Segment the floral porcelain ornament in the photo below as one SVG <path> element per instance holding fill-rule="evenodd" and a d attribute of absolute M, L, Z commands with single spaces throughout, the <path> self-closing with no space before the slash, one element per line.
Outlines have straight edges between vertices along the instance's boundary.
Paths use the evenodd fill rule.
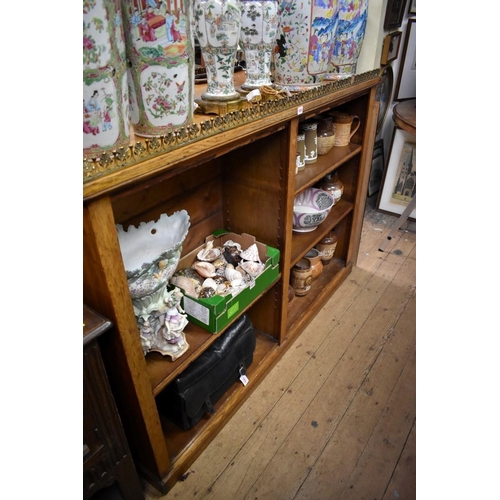
<path fill-rule="evenodd" d="M 125 231 L 121 225 L 117 225 L 117 229 L 122 257 L 126 272 L 129 290 L 132 300 L 144 355 L 151 351 L 156 351 L 175 360 L 190 348 L 182 331 L 188 322 L 180 304 L 183 295 L 177 287 L 170 292 L 167 287 L 170 277 L 174 274 L 180 258 L 183 242 L 187 234 L 190 224 L 188 212 L 181 210 L 170 217 L 163 213 L 158 220 L 142 223 L 137 227 L 131 226 Z"/>

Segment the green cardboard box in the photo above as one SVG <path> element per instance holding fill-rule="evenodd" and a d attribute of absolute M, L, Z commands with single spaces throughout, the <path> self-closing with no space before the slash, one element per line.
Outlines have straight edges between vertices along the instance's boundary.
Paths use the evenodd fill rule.
<path fill-rule="evenodd" d="M 189 321 L 215 334 L 219 332 L 238 316 L 252 301 L 270 287 L 279 277 L 279 260 L 280 254 L 279 250 L 256 241 L 255 237 L 245 233 L 239 234 L 227 232 L 220 230 L 206 238 L 205 242 L 214 241 L 214 247 L 221 246 L 229 240 L 239 243 L 244 250 L 255 243 L 258 249 L 260 259 L 265 265 L 264 271 L 256 278 L 254 286 L 243 289 L 238 295 L 216 296 L 203 299 L 198 299 L 185 295 L 182 302 L 182 306 L 188 317 Z M 197 260 L 197 255 L 204 245 L 202 245 L 180 259 L 177 269 L 188 268 Z"/>

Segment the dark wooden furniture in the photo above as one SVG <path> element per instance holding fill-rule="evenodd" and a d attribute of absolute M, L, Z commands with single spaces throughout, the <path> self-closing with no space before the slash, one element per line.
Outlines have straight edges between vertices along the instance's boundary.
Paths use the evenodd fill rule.
<path fill-rule="evenodd" d="M 136 470 L 129 449 L 118 412 L 111 392 L 106 373 L 102 360 L 97 339 L 101 334 L 112 328 L 111 322 L 107 320 L 88 307 L 84 305 L 83 310 L 83 434 L 83 496 L 85 500 L 90 499 L 94 493 L 117 482 L 123 500 L 140 500 L 144 498 Z"/>
<path fill-rule="evenodd" d="M 115 331 L 101 347 L 109 376 L 138 471 L 162 492 L 166 492 L 184 473 L 347 277 L 357 261 L 377 119 L 374 90 L 380 79 L 376 71 L 324 91 L 316 90 L 281 100 L 267 113 L 267 102 L 261 106 L 265 112 L 253 119 L 251 113 L 238 115 L 234 126 L 227 126 L 222 118 L 196 116 L 198 126 L 201 119 L 222 128 L 213 136 L 207 126 L 207 136 L 163 153 L 155 153 L 164 142 L 150 141 L 151 154 L 134 165 L 124 166 L 85 181 L 83 187 L 84 223 L 84 301 L 113 320 Z M 126 227 L 156 219 L 163 213 L 171 214 L 183 208 L 189 213 L 191 225 L 183 246 L 183 256 L 203 243 L 206 236 L 221 228 L 238 233 L 250 233 L 259 241 L 280 250 L 280 278 L 246 309 L 257 333 L 257 344 L 252 365 L 248 371 L 249 385 L 236 384 L 217 402 L 215 415 L 204 417 L 192 430 L 181 431 L 163 418 L 158 410 L 156 398 L 166 386 L 209 346 L 217 337 L 192 324 L 184 329 L 191 349 L 174 362 L 154 352 L 143 355 L 116 232 L 116 223 Z M 332 110 L 342 111 L 359 116 L 361 124 L 348 146 L 336 148 L 295 174 L 298 124 Z M 333 207 L 326 220 L 314 232 L 298 233 L 292 231 L 294 198 L 305 189 L 315 185 L 327 174 L 336 170 L 345 187 L 342 200 Z M 339 238 L 334 258 L 305 297 L 295 297 L 292 308 L 287 308 L 291 267 L 333 229 Z M 93 164 L 97 170 L 107 163 L 99 160 Z M 133 146 L 138 155 L 147 148 Z"/>

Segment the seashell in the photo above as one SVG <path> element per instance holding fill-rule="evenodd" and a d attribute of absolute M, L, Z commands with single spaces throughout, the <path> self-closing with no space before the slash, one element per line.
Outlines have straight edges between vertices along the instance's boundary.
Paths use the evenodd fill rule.
<path fill-rule="evenodd" d="M 265 269 L 265 265 L 259 262 L 255 262 L 245 261 L 240 264 L 240 267 L 247 273 L 252 277 L 256 277 L 261 274 L 264 270 Z"/>
<path fill-rule="evenodd" d="M 209 298 L 214 296 L 216 292 L 216 291 L 214 288 L 210 287 L 205 287 L 207 288 L 202 288 L 199 295 L 199 298 Z"/>
<path fill-rule="evenodd" d="M 223 267 L 227 264 L 226 263 L 223 258 L 219 258 L 212 262 L 212 264 L 217 268 Z"/>
<path fill-rule="evenodd" d="M 230 268 L 226 268 L 225 275 L 228 280 L 232 282 L 233 280 L 242 279 L 242 274 L 234 269 Z"/>
<path fill-rule="evenodd" d="M 221 249 L 217 247 L 213 249 L 213 240 L 206 243 L 204 248 L 198 252 L 197 257 L 200 261 L 212 262 L 220 257 L 222 253 Z"/>
<path fill-rule="evenodd" d="M 170 284 L 177 286 L 183 290 L 185 294 L 194 298 L 198 298 L 199 292 L 201 287 L 198 281 L 194 279 L 184 276 L 174 276 L 170 280 Z"/>
<path fill-rule="evenodd" d="M 256 244 L 254 243 L 239 255 L 241 258 L 247 261 L 256 262 L 261 262 L 259 255 L 258 248 Z"/>
<path fill-rule="evenodd" d="M 206 278 L 208 279 L 205 279 L 202 285 L 203 288 L 212 288 L 215 290 L 217 290 L 218 285 L 216 281 L 215 280 L 211 278 Z"/>
<path fill-rule="evenodd" d="M 235 248 L 238 252 L 241 252 L 242 249 L 240 244 L 231 240 L 229 240 L 225 242 L 223 246 L 226 248 L 229 247 Z"/>
<path fill-rule="evenodd" d="M 206 278 L 215 276 L 216 272 L 215 266 L 212 264 L 208 262 L 202 262 L 198 261 L 194 263 L 192 267 L 202 276 Z"/>
<path fill-rule="evenodd" d="M 231 281 L 231 287 L 236 288 L 240 287 L 243 283 L 243 280 L 241 276 L 240 278 L 236 278 L 232 280 Z"/>

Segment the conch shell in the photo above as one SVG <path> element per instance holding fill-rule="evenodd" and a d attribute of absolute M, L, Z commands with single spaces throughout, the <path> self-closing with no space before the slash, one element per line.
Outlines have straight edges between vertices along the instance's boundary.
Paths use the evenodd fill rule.
<path fill-rule="evenodd" d="M 192 266 L 201 276 L 205 278 L 212 277 L 216 275 L 216 269 L 214 265 L 208 262 L 203 262 L 197 261 Z"/>

